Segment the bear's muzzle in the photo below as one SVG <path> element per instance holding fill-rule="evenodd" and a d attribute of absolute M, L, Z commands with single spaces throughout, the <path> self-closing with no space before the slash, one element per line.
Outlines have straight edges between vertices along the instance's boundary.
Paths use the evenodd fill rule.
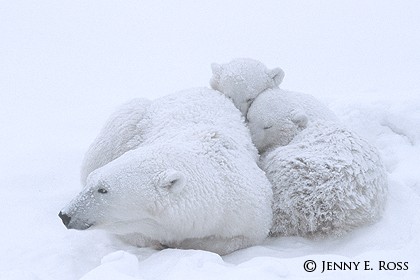
<path fill-rule="evenodd" d="M 63 224 L 68 228 L 70 227 L 68 226 L 70 222 L 71 218 L 71 217 L 61 211 L 60 211 L 58 215 L 62 220 Z"/>
<path fill-rule="evenodd" d="M 69 229 L 84 230 L 89 228 L 93 225 L 90 223 L 82 222 L 78 222 L 76 218 L 76 220 L 72 220 L 71 216 L 70 216 L 67 214 L 60 211 L 58 215 L 62 220 L 63 224 L 67 227 L 65 228 Z"/>

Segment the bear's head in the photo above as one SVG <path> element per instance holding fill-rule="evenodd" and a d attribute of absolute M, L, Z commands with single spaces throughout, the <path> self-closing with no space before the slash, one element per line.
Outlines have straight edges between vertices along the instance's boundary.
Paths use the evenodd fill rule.
<path fill-rule="evenodd" d="M 171 158 L 166 158 L 164 150 L 160 147 L 153 148 L 140 148 L 128 152 L 115 160 L 91 173 L 83 190 L 58 214 L 67 228 L 80 230 L 91 229 L 102 229 L 117 234 L 143 233 L 147 236 L 150 232 L 156 231 L 161 219 L 167 218 L 167 211 L 174 202 L 183 191 L 187 181 L 186 177 L 178 164 Z"/>
<path fill-rule="evenodd" d="M 247 116 L 248 124 L 253 142 L 258 149 L 260 153 L 262 153 L 273 147 L 288 145 L 298 133 L 307 127 L 308 119 L 307 115 L 300 109 L 290 103 L 286 97 L 275 90 L 268 90 L 260 95 L 253 101 L 252 105 L 249 109 Z"/>
<path fill-rule="evenodd" d="M 221 92 L 232 100 L 236 107 L 246 116 L 249 106 L 258 95 L 267 89 L 278 87 L 284 78 L 284 73 L 282 69 L 278 68 L 270 70 L 265 65 L 258 61 L 251 59 L 241 58 L 243 59 L 236 59 L 226 64 L 218 64 L 214 63 L 211 65 L 213 75 L 210 81 L 210 84 L 213 89 Z"/>

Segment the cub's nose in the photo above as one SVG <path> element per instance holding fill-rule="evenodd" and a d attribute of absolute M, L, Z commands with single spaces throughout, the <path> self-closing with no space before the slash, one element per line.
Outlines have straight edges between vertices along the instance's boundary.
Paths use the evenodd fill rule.
<path fill-rule="evenodd" d="M 71 217 L 64 213 L 63 213 L 60 211 L 58 215 L 62 220 L 63 223 L 67 228 L 69 223 L 70 223 Z"/>

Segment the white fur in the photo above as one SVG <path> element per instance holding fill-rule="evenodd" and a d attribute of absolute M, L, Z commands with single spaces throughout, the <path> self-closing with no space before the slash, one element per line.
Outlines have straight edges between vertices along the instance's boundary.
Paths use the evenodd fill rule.
<path fill-rule="evenodd" d="M 250 129 L 253 142 L 261 153 L 269 149 L 280 145 L 283 146 L 288 144 L 293 138 L 298 133 L 307 127 L 314 121 L 333 121 L 337 120 L 336 116 L 324 105 L 312 96 L 307 94 L 285 91 L 278 89 L 268 89 L 257 96 L 249 109 L 247 115 L 248 125 Z"/>
<path fill-rule="evenodd" d="M 219 65 L 214 63 L 212 65 L 213 76 L 210 81 L 212 88 L 221 92 L 231 99 L 235 105 L 247 119 L 251 132 L 252 140 L 261 153 L 271 147 L 279 145 L 287 145 L 292 139 L 294 134 L 303 129 L 307 126 L 308 120 L 312 121 L 319 120 L 337 120 L 336 116 L 323 104 L 312 96 L 307 94 L 287 91 L 278 88 L 284 77 L 284 72 L 280 68 L 268 69 L 265 65 L 258 61 L 251 59 L 235 59 L 228 63 Z M 274 108 L 276 110 L 276 114 L 271 113 Z M 257 106 L 251 105 L 258 102 Z M 276 135 L 271 132 L 276 131 Z"/>
<path fill-rule="evenodd" d="M 215 63 L 212 64 L 212 69 L 213 75 L 210 81 L 210 84 L 212 88 L 221 92 L 231 99 L 244 116 L 246 116 L 248 108 L 252 102 L 260 93 L 269 88 L 275 88 L 282 82 L 284 75 L 283 69 L 277 68 L 269 70 L 260 62 L 252 59 L 243 58 L 241 59 L 235 59 L 229 63 L 220 65 Z"/>
<path fill-rule="evenodd" d="M 142 133 L 137 126 L 138 122 L 142 119 L 147 109 L 151 102 L 148 100 L 138 98 L 124 104 L 117 109 L 111 116 L 101 130 L 99 134 L 90 146 L 84 157 L 81 170 L 81 181 L 82 185 L 85 185 L 87 177 L 91 172 L 117 158 L 126 152 L 137 147 L 142 140 Z"/>
<path fill-rule="evenodd" d="M 310 95 L 284 91 L 276 87 L 281 79 L 271 78 L 276 76 L 258 61 L 239 59 L 224 65 L 213 66 L 212 87 L 229 96 L 235 105 L 247 118 L 253 141 L 262 154 L 260 164 L 273 186 L 273 219 L 272 235 L 291 235 L 314 236 L 340 235 L 355 227 L 375 221 L 380 217 L 386 200 L 387 186 L 387 177 L 377 150 L 359 136 L 340 125 L 331 111 Z M 252 101 L 246 104 L 244 97 Z M 237 76 L 246 78 L 240 80 Z"/>
<path fill-rule="evenodd" d="M 251 141 L 249 133 L 240 114 L 228 99 L 217 92 L 209 89 L 193 89 L 156 100 L 151 103 L 136 126 L 142 137 L 138 147 L 127 152 L 89 174 L 85 188 L 62 212 L 72 218 L 68 227 L 78 229 L 95 228 L 107 230 L 116 234 L 130 243 L 140 246 L 171 247 L 201 249 L 223 254 L 261 242 L 267 235 L 271 226 L 272 218 L 271 204 L 272 194 L 271 186 L 264 173 L 256 164 L 257 152 Z M 108 193 L 99 193 L 98 189 L 105 189 Z"/>
<path fill-rule="evenodd" d="M 356 227 L 374 222 L 381 216 L 386 201 L 387 187 L 387 176 L 377 150 L 356 134 L 336 123 L 324 121 L 319 121 L 297 134 L 288 146 L 281 146 L 263 155 L 260 165 L 273 185 L 273 226 L 271 230 L 271 235 L 298 235 L 312 237 L 319 237 L 331 235 L 340 235 Z"/>

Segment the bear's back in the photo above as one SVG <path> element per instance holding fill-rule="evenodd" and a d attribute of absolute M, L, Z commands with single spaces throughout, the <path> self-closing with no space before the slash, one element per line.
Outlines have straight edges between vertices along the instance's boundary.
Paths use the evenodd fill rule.
<path fill-rule="evenodd" d="M 316 122 L 301 132 L 286 146 L 282 146 L 266 153 L 262 158 L 261 165 L 273 185 L 274 205 L 274 225 L 272 230 L 273 234 L 314 236 L 340 235 L 356 227 L 376 221 L 382 214 L 386 200 L 387 192 L 387 176 L 378 152 L 375 148 L 355 133 L 336 123 L 328 122 Z"/>
<path fill-rule="evenodd" d="M 148 109 L 149 113 L 147 117 L 153 122 L 151 124 L 154 129 L 159 129 L 171 127 L 175 129 L 178 128 L 188 127 L 192 125 L 201 124 L 225 125 L 240 118 L 240 114 L 236 108 L 222 95 L 216 91 L 205 88 L 194 88 L 171 94 L 153 101 Z"/>
<path fill-rule="evenodd" d="M 239 148 L 242 148 L 244 153 L 252 154 L 253 158 L 257 159 L 257 152 L 251 141 L 249 131 L 245 125 L 243 117 L 237 108 L 223 95 L 216 91 L 206 88 L 194 88 L 169 95 L 156 100 L 150 105 L 144 119 L 138 124 L 144 133 L 142 146 L 148 145 L 157 141 L 165 141 L 173 143 L 187 143 L 193 139 L 199 139 L 201 130 L 207 131 L 212 128 L 215 133 L 222 133 L 228 140 Z"/>

